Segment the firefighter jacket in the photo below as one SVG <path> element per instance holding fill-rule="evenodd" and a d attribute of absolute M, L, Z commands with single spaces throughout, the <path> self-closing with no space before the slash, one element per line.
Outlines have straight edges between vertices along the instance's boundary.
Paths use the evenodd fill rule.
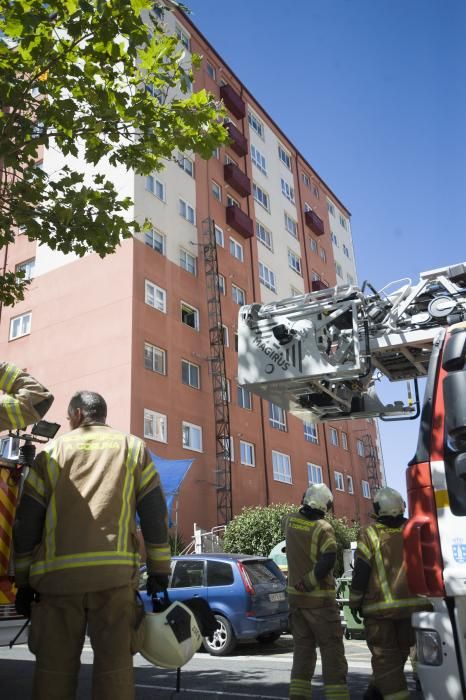
<path fill-rule="evenodd" d="M 99 591 L 126 585 L 138 586 L 140 564 L 136 531 L 136 510 L 139 516 L 146 548 L 148 573 L 168 574 L 170 569 L 170 551 L 168 543 L 167 509 L 158 474 L 143 441 L 135 436 L 123 433 L 101 423 L 91 423 L 80 427 L 53 440 L 37 457 L 27 476 L 14 527 L 16 584 L 20 586 L 29 584 L 37 591 L 50 594 L 74 594 Z"/>
<path fill-rule="evenodd" d="M 362 530 L 358 541 L 349 604 L 351 608 L 362 608 L 363 617 L 369 617 L 398 619 L 408 617 L 413 613 L 430 607 L 426 600 L 411 594 L 408 585 L 403 553 L 403 529 L 405 521 L 395 528 L 378 521 Z"/>
<path fill-rule="evenodd" d="M 291 608 L 318 608 L 336 605 L 335 582 L 332 570 L 326 572 L 322 578 L 316 576 L 316 568 L 321 560 L 323 555 L 336 554 L 336 542 L 334 530 L 330 524 L 322 518 L 312 520 L 307 518 L 302 512 L 298 512 L 285 516 L 282 526 L 286 536 L 286 550 L 288 566 L 288 594 Z M 295 587 L 301 580 L 305 584 L 306 592 L 298 592 Z"/>
<path fill-rule="evenodd" d="M 0 430 L 22 429 L 43 417 L 53 401 L 53 396 L 45 387 L 15 365 L 5 362 L 0 362 L 0 389 L 4 392 L 0 397 Z"/>

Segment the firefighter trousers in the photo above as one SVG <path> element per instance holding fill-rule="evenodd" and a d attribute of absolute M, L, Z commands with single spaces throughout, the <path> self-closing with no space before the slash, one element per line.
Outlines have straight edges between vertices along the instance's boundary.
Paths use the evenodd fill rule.
<path fill-rule="evenodd" d="M 293 636 L 294 648 L 290 685 L 289 698 L 293 700 L 310 700 L 312 696 L 312 688 L 311 683 L 315 668 L 317 656 L 316 647 L 320 647 L 325 696 L 327 700 L 349 700 L 349 693 L 346 679 L 348 667 L 344 652 L 343 633 L 338 609 L 336 605 L 322 608 L 297 608 L 291 610 L 291 628 Z"/>
<path fill-rule="evenodd" d="M 409 694 L 404 673 L 404 667 L 415 639 L 410 617 L 398 619 L 378 618 L 364 618 L 367 644 L 372 655 L 373 683 L 382 694 L 385 700 L 408 700 Z"/>
<path fill-rule="evenodd" d="M 133 700 L 135 696 L 132 656 L 138 649 L 142 628 L 137 626 L 142 618 L 141 607 L 136 603 L 135 592 L 130 586 L 103 591 L 76 595 L 48 595 L 41 593 L 39 603 L 33 605 L 28 647 L 36 656 L 32 700 L 74 700 L 76 696 L 80 659 L 86 631 L 89 635 L 94 654 L 92 685 L 92 700 Z"/>

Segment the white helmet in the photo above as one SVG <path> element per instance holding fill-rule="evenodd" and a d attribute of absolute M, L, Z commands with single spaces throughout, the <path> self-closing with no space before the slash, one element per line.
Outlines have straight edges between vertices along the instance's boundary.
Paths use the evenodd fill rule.
<path fill-rule="evenodd" d="M 303 498 L 303 504 L 315 509 L 322 511 L 325 513 L 329 510 L 333 502 L 333 496 L 329 488 L 324 483 L 310 485 L 306 491 Z"/>
<path fill-rule="evenodd" d="M 143 657 L 156 666 L 171 669 L 176 669 L 186 664 L 200 647 L 202 643 L 202 636 L 198 625 L 195 616 L 187 606 L 179 602 L 174 602 L 165 611 L 153 613 L 146 612 L 143 621 L 143 643 L 140 652 Z"/>
<path fill-rule="evenodd" d="M 387 487 L 383 487 L 376 492 L 374 499 L 374 510 L 377 517 L 384 516 L 390 516 L 394 517 L 403 515 L 406 507 L 406 505 L 400 493 L 394 489 Z"/>

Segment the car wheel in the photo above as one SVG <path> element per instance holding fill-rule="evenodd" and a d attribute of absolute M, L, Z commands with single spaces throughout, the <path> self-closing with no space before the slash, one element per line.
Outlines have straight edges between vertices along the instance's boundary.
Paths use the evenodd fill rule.
<path fill-rule="evenodd" d="M 215 617 L 219 624 L 219 626 L 215 632 L 209 637 L 205 637 L 203 643 L 204 647 L 211 655 L 218 656 L 223 656 L 231 653 L 237 644 L 231 624 L 224 616 L 215 614 Z"/>
<path fill-rule="evenodd" d="M 257 641 L 263 644 L 270 644 L 276 641 L 280 638 L 281 634 L 280 632 L 270 632 L 272 633 L 267 633 L 259 635 L 257 639 Z"/>

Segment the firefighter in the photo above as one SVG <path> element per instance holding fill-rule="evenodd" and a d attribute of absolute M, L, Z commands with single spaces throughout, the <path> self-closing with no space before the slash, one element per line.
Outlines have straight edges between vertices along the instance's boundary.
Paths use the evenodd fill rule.
<path fill-rule="evenodd" d="M 364 697 L 368 700 L 383 698 L 387 700 L 408 700 L 409 694 L 403 668 L 415 641 L 411 621 L 412 613 L 428 608 L 425 599 L 412 595 L 409 591 L 403 554 L 403 527 L 407 521 L 404 516 L 405 504 L 400 493 L 390 487 L 383 487 L 376 493 L 373 504 L 376 523 L 362 530 L 358 541 L 350 593 L 350 607 L 356 620 L 363 615 L 367 642 L 372 655 L 373 679 Z"/>
<path fill-rule="evenodd" d="M 4 392 L 0 397 L 0 431 L 15 429 L 22 429 L 42 418 L 50 407 L 54 399 L 51 393 L 42 385 L 21 369 L 10 363 L 0 361 L 0 389 Z"/>
<path fill-rule="evenodd" d="M 316 484 L 309 487 L 305 493 L 299 512 L 285 516 L 283 526 L 285 532 L 288 567 L 288 588 L 294 649 L 289 695 L 291 700 L 310 700 L 312 692 L 311 683 L 316 663 L 316 647 L 320 647 L 325 695 L 327 699 L 349 700 L 348 686 L 346 682 L 347 668 L 343 642 L 343 632 L 336 600 L 333 570 L 336 559 L 336 541 L 333 527 L 323 518 L 334 501 L 331 492 L 325 484 Z"/>
<path fill-rule="evenodd" d="M 138 512 L 147 555 L 148 592 L 152 594 L 167 588 L 170 563 L 167 524 L 167 509 L 158 474 L 143 441 L 136 437 L 113 429 L 106 422 L 107 407 L 104 398 L 95 392 L 81 391 L 72 396 L 68 409 L 68 418 L 71 430 L 53 441 L 37 456 L 26 480 L 15 523 L 14 533 L 18 613 L 27 615 L 32 611 L 29 647 L 36 656 L 33 695 L 34 700 L 71 700 L 75 698 L 81 651 L 87 630 L 94 652 L 92 696 L 95 700 L 131 700 L 134 696 L 132 656 L 141 646 L 143 612 L 135 600 L 139 581 L 139 559 L 135 517 Z M 35 590 L 40 600 L 31 603 Z"/>

